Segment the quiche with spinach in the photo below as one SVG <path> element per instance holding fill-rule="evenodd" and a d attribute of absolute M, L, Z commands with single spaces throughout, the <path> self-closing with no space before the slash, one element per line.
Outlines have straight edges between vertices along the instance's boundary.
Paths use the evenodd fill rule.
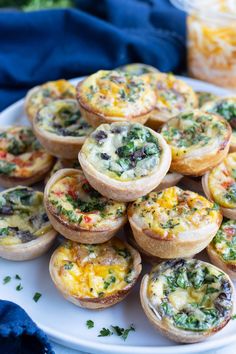
<path fill-rule="evenodd" d="M 81 115 L 78 105 L 76 100 L 68 99 L 56 100 L 49 103 L 39 110 L 33 121 L 33 125 L 34 131 L 41 144 L 43 145 L 48 152 L 60 158 L 69 159 L 76 159 L 78 155 L 78 152 L 85 140 L 86 136 L 90 134 L 93 129 Z"/>
<path fill-rule="evenodd" d="M 224 220 L 220 228 L 210 244 L 208 245 L 207 250 L 209 256 L 213 264 L 214 264 L 226 272 L 232 279 L 236 279 L 236 220 Z"/>
<path fill-rule="evenodd" d="M 48 182 L 45 189 L 45 204 L 48 214 L 50 220 L 55 229 L 67 238 L 76 241 L 86 243 L 101 243 L 108 240 L 123 226 L 127 219 L 126 212 L 126 204 L 122 202 L 116 202 L 110 199 L 104 197 L 90 186 L 84 175 L 81 171 L 74 169 L 62 169 L 55 173 Z"/>
<path fill-rule="evenodd" d="M 56 232 L 52 227 L 50 223 L 43 204 L 43 193 L 39 192 L 27 187 L 21 186 L 6 190 L 0 193 L 0 256 L 4 258 L 15 260 L 24 260 L 34 258 L 46 252 L 52 244 L 56 236 Z"/>
<path fill-rule="evenodd" d="M 148 83 L 140 76 L 135 76 L 125 72 L 119 71 L 107 71 L 101 70 L 87 78 L 78 84 L 77 89 L 77 96 L 81 111 L 82 114 L 91 125 L 96 127 L 103 123 L 108 123 L 125 121 L 145 123 L 154 107 L 156 98 L 154 92 Z"/>
<path fill-rule="evenodd" d="M 204 249 L 209 243 L 215 235 L 219 228 L 222 220 L 222 216 L 217 206 L 202 196 L 194 192 L 182 189 L 178 187 L 171 187 L 158 192 L 152 192 L 145 196 L 137 199 L 136 201 L 129 205 L 128 212 L 128 218 L 136 241 L 141 248 L 152 255 L 162 258 L 190 257 Z"/>
<path fill-rule="evenodd" d="M 236 97 L 231 96 L 233 97 L 229 97 L 219 98 L 213 101 L 209 102 L 207 102 L 204 106 L 203 104 L 202 110 L 212 113 L 217 114 L 224 118 L 227 122 L 228 121 L 232 128 L 232 136 L 230 146 L 231 151 L 236 151 Z"/>
<path fill-rule="evenodd" d="M 86 140 L 79 154 L 79 160 L 86 177 L 91 185 L 102 194 L 115 200 L 131 201 L 149 192 L 158 186 L 169 169 L 171 156 L 169 147 L 161 135 L 148 128 L 141 125 L 142 124 L 125 122 L 121 123 L 104 124 L 98 127 Z"/>
<path fill-rule="evenodd" d="M 79 306 L 94 309 L 109 307 L 124 299 L 132 289 L 136 282 L 141 271 L 141 259 L 139 253 L 124 241 L 115 237 L 105 243 L 101 244 L 84 244 L 68 241 L 57 248 L 51 258 L 49 268 L 52 279 L 56 286 L 66 299 Z"/>
<path fill-rule="evenodd" d="M 54 161 L 53 157 L 48 154 L 40 144 L 34 135 L 32 130 L 30 127 L 22 126 L 13 126 L 5 129 L 1 129 L 0 134 L 0 184 L 4 187 L 12 187 L 19 184 L 26 185 L 30 185 L 41 180 L 50 169 Z"/>
<path fill-rule="evenodd" d="M 160 332 L 176 342 L 192 343 L 201 341 L 221 330 L 230 321 L 233 310 L 234 287 L 228 276 L 218 268 L 208 263 L 195 259 L 174 259 L 162 263 L 154 267 L 149 274 L 145 275 L 142 281 L 141 289 L 140 293 L 142 306 L 148 318 L 151 322 Z"/>
<path fill-rule="evenodd" d="M 55 81 L 50 81 L 43 84 L 35 87 L 28 91 L 25 100 L 25 110 L 29 120 L 32 122 L 34 118 L 39 110 L 50 102 L 59 99 L 75 99 L 76 95 L 76 90 L 74 86 L 68 81 L 63 79 Z"/>
<path fill-rule="evenodd" d="M 232 130 L 228 122 L 219 116 L 212 113 L 206 113 L 199 110 L 194 110 L 192 111 L 182 113 L 168 121 L 161 129 L 161 133 L 171 147 L 172 155 L 171 171 L 193 176 L 200 176 L 220 163 L 226 156 L 229 149 Z"/>

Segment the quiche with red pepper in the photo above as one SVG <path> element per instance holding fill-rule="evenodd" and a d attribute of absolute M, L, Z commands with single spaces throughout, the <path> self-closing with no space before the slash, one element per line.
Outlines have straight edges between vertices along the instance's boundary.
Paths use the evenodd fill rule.
<path fill-rule="evenodd" d="M 168 121 L 161 129 L 161 133 L 171 147 L 172 153 L 172 160 L 170 170 L 174 172 L 182 173 L 183 175 L 200 176 L 220 163 L 226 156 L 229 150 L 232 131 L 228 122 L 219 116 L 212 113 L 206 113 L 199 110 L 195 110 L 182 113 Z"/>
<path fill-rule="evenodd" d="M 152 255 L 162 258 L 167 258 L 190 257 L 203 250 L 209 243 L 215 235 L 219 228 L 222 220 L 222 216 L 218 208 L 214 204 L 198 194 L 191 191 L 183 190 L 178 187 L 171 187 L 159 192 L 152 192 L 129 205 L 128 212 L 128 218 L 136 241 L 141 248 Z"/>
<path fill-rule="evenodd" d="M 228 274 L 232 278 L 230 279 L 236 280 L 236 220 L 224 220 L 220 228 L 215 236 L 211 242 L 207 247 L 207 251 L 211 262 L 220 268 Z"/>
<path fill-rule="evenodd" d="M 35 87 L 29 90 L 26 96 L 25 101 L 25 110 L 29 120 L 32 122 L 38 111 L 40 109 L 50 102 L 59 99 L 65 99 L 69 98 L 74 100 L 76 96 L 76 90 L 74 86 L 68 81 L 62 79 L 55 81 L 50 81 L 43 84 Z"/>
<path fill-rule="evenodd" d="M 3 191 L 0 194 L 0 257 L 12 260 L 22 261 L 35 258 L 47 252 L 55 240 L 57 232 L 52 227 L 47 216 L 43 203 L 43 192 L 35 191 L 31 188 L 20 186 Z"/>
<path fill-rule="evenodd" d="M 230 320 L 233 312 L 234 304 L 234 286 L 229 277 L 220 269 L 206 262 L 195 259 L 174 259 L 162 263 L 153 267 L 150 273 L 145 275 L 142 280 L 140 292 L 141 303 L 144 311 L 150 321 L 158 331 L 172 340 L 183 343 L 195 343 L 204 340 L 213 335 L 225 327 Z"/>
<path fill-rule="evenodd" d="M 63 244 L 56 249 L 51 258 L 49 267 L 51 278 L 58 289 L 67 300 L 78 306 L 92 309 L 96 309 L 109 307 L 121 301 L 127 296 L 134 286 L 138 278 L 141 271 L 141 259 L 139 253 L 124 241 L 115 237 L 105 243 L 101 244 L 84 244 L 68 241 Z"/>
<path fill-rule="evenodd" d="M 212 200 L 219 205 L 224 216 L 232 219 L 236 219 L 236 151 L 235 153 L 231 153 L 217 166 L 207 173 L 202 177 L 202 183 L 203 189 L 207 197 Z"/>
<path fill-rule="evenodd" d="M 70 99 L 59 100 L 56 100 L 49 103 L 39 110 L 33 121 L 33 127 L 35 134 L 40 142 L 49 153 L 60 158 L 69 159 L 76 159 L 79 151 L 87 136 L 91 133 L 93 129 L 85 120 L 81 115 L 77 101 Z"/>
<path fill-rule="evenodd" d="M 150 129 L 138 123 L 132 123 L 125 122 L 121 123 L 104 124 L 99 126 L 86 140 L 79 153 L 79 161 L 86 177 L 91 185 L 103 195 L 114 200 L 125 201 L 131 201 L 146 194 L 158 186 L 162 181 L 169 169 L 171 157 L 170 149 L 162 136 Z"/>
<path fill-rule="evenodd" d="M 173 74 L 157 73 L 151 73 L 143 75 L 143 79 L 149 83 L 153 89 L 156 95 L 156 101 L 154 110 L 152 111 L 148 120 L 147 125 L 151 128 L 156 130 L 163 124 L 167 122 L 171 118 L 177 115 L 183 111 L 189 110 L 197 107 L 198 103 L 197 97 L 195 93 L 191 87 L 183 81 L 176 78 Z"/>
<path fill-rule="evenodd" d="M 48 154 L 36 139 L 31 128 L 23 126 L 13 126 L 6 129 L 0 129 L 0 185 L 4 187 L 11 187 L 19 185 L 17 184 L 26 185 L 31 185 L 43 179 L 52 166 L 54 161 L 53 157 Z"/>
<path fill-rule="evenodd" d="M 78 84 L 77 89 L 77 96 L 81 112 L 84 117 L 91 125 L 96 127 L 103 123 L 107 123 L 127 121 L 134 122 L 145 123 L 149 117 L 155 105 L 155 101 L 156 97 L 154 92 L 148 83 L 140 76 L 134 76 L 125 72 L 117 71 L 105 71 L 101 70 L 87 78 Z"/>
<path fill-rule="evenodd" d="M 55 229 L 65 237 L 72 240 L 85 243 L 102 243 L 110 239 L 125 223 L 127 219 L 126 212 L 126 204 L 121 202 L 116 202 L 110 199 L 104 197 L 91 187 L 82 172 L 74 169 L 62 169 L 55 173 L 48 182 L 45 188 L 45 206 L 50 220 Z"/>

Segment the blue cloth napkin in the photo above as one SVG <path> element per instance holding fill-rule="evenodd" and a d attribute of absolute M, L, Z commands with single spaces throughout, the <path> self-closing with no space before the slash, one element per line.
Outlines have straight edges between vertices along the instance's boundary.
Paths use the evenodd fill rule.
<path fill-rule="evenodd" d="M 21 307 L 11 302 L 0 300 L 0 353 L 3 354 L 54 354 L 50 344 L 46 336 L 35 324 Z"/>
<path fill-rule="evenodd" d="M 89 74 L 101 69 L 111 69 L 129 62 L 142 62 L 156 66 L 162 71 L 181 72 L 185 67 L 185 17 L 184 13 L 174 8 L 168 0 L 77 0 L 78 9 L 64 9 L 41 11 L 26 13 L 18 11 L 0 11 L 0 111 L 9 104 L 24 96 L 27 90 L 36 85 L 46 81 L 61 78 L 70 78 Z"/>

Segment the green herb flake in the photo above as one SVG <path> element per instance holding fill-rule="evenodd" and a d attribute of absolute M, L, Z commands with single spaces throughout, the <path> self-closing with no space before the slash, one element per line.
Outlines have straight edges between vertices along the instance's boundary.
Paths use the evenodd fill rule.
<path fill-rule="evenodd" d="M 118 326 L 111 326 L 114 331 L 113 333 L 114 333 L 119 336 L 123 338 L 124 342 L 126 340 L 128 336 L 131 331 L 135 331 L 135 329 L 132 323 L 129 328 L 125 329 Z"/>
<path fill-rule="evenodd" d="M 20 280 L 21 280 L 21 278 L 17 273 L 15 276 L 15 279 Z"/>
<path fill-rule="evenodd" d="M 33 297 L 33 300 L 37 303 L 40 298 L 41 298 L 42 294 L 38 292 L 36 292 Z"/>
<path fill-rule="evenodd" d="M 94 327 L 94 322 L 91 320 L 87 320 L 86 323 L 87 328 L 90 329 Z"/>
<path fill-rule="evenodd" d="M 6 276 L 5 278 L 4 276 L 3 283 L 4 285 L 10 282 L 11 280 L 11 276 Z"/>
<path fill-rule="evenodd" d="M 23 289 L 23 285 L 22 287 L 21 283 L 17 285 L 16 288 L 17 291 L 21 291 Z"/>
<path fill-rule="evenodd" d="M 111 332 L 109 328 L 105 328 L 103 327 L 100 331 L 98 337 L 102 337 L 111 336 L 113 334 L 112 331 Z"/>
<path fill-rule="evenodd" d="M 74 262 L 66 262 L 68 263 L 64 264 L 64 269 L 67 270 L 71 270 L 72 269 L 74 264 L 72 263 Z"/>

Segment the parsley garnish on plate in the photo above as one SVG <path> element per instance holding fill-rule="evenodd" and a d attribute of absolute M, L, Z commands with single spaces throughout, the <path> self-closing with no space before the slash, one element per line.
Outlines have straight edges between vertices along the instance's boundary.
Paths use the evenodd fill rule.
<path fill-rule="evenodd" d="M 40 298 L 41 298 L 42 294 L 38 292 L 37 291 L 34 295 L 33 300 L 37 303 Z"/>
<path fill-rule="evenodd" d="M 17 273 L 15 276 L 15 279 L 20 280 L 21 280 L 21 278 Z"/>
<path fill-rule="evenodd" d="M 18 291 L 21 291 L 23 288 L 24 287 L 20 284 L 19 283 L 16 287 L 17 292 Z"/>
<path fill-rule="evenodd" d="M 94 327 L 94 322 L 91 320 L 87 320 L 86 323 L 87 328 L 90 329 Z"/>
<path fill-rule="evenodd" d="M 125 329 L 118 326 L 111 326 L 117 335 L 122 337 L 124 341 L 126 340 L 130 332 L 131 331 L 135 331 L 135 329 L 132 323 L 129 328 Z"/>
<path fill-rule="evenodd" d="M 10 282 L 11 280 L 11 276 L 6 276 L 5 278 L 4 276 L 3 283 L 4 284 L 6 284 Z"/>
<path fill-rule="evenodd" d="M 102 337 L 111 336 L 113 333 L 109 328 L 105 328 L 103 327 L 100 331 L 98 337 Z"/>

